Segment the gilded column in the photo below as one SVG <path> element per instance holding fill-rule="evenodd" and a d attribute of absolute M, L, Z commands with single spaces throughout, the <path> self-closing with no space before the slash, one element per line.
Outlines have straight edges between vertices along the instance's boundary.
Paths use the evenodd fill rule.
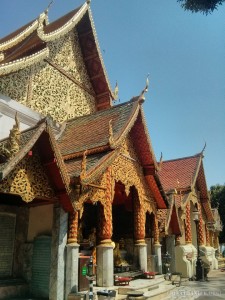
<path fill-rule="evenodd" d="M 190 203 L 191 202 L 187 203 L 186 207 L 186 211 L 185 228 L 185 243 L 187 244 L 191 244 L 192 242 L 192 236 L 191 227 L 190 210 Z"/>
<path fill-rule="evenodd" d="M 213 233 L 210 229 L 209 234 L 210 243 L 211 247 L 213 247 Z"/>
<path fill-rule="evenodd" d="M 209 231 L 207 227 L 207 225 L 205 225 L 206 239 L 206 246 L 209 247 L 210 247 L 210 238 Z"/>
<path fill-rule="evenodd" d="M 214 247 L 217 249 L 219 249 L 219 241 L 218 234 L 216 231 L 214 234 Z"/>
<path fill-rule="evenodd" d="M 113 245 L 111 240 L 112 234 L 112 181 L 111 168 L 109 167 L 106 172 L 106 181 L 107 179 L 106 188 L 106 192 L 105 196 L 106 198 L 104 203 L 100 205 L 99 233 L 100 243 L 97 247 L 97 286 L 108 287 L 113 286 L 114 280 L 113 273 L 114 275 L 113 256 Z"/>
<path fill-rule="evenodd" d="M 145 244 L 145 213 L 143 207 L 142 207 L 138 198 L 138 195 L 136 191 L 133 192 L 134 202 L 134 231 L 135 243 L 138 244 Z"/>
<path fill-rule="evenodd" d="M 154 218 L 154 243 L 155 245 L 159 245 L 160 244 L 159 239 L 159 233 L 158 220 L 156 216 Z"/>
<path fill-rule="evenodd" d="M 67 243 L 69 244 L 73 243 L 77 243 L 78 227 L 78 211 L 74 211 L 74 212 L 69 213 L 69 225 L 68 236 Z"/>
<path fill-rule="evenodd" d="M 199 246 L 203 246 L 204 244 L 204 240 L 203 225 L 203 220 L 202 215 L 201 206 L 198 202 L 199 219 L 198 228 L 198 233 L 197 231 L 198 236 Z"/>
<path fill-rule="evenodd" d="M 113 242 L 111 241 L 112 233 L 112 194 L 111 171 L 109 167 L 106 175 L 107 179 L 106 199 L 106 200 L 104 204 L 100 206 L 100 218 L 99 222 L 100 226 L 99 231 L 100 231 L 99 236 L 101 241 L 99 242 L 102 244 L 107 244 Z"/>
<path fill-rule="evenodd" d="M 156 256 L 157 254 L 157 270 L 159 274 L 162 274 L 162 260 L 161 245 L 159 239 L 159 233 L 158 220 L 156 216 L 154 218 L 154 251 Z"/>

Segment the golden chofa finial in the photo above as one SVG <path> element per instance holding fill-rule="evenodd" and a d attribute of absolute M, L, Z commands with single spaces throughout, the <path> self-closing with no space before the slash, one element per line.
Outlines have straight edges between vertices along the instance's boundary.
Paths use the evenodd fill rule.
<path fill-rule="evenodd" d="M 87 154 L 88 150 L 85 150 L 83 154 L 83 158 L 81 164 L 81 169 L 80 178 L 83 179 L 86 177 L 87 163 Z"/>
<path fill-rule="evenodd" d="M 49 4 L 48 5 L 47 10 L 46 8 L 45 13 L 48 13 L 49 9 L 52 5 L 54 1 L 55 0 L 51 0 Z"/>
<path fill-rule="evenodd" d="M 206 141 L 204 145 L 204 146 L 201 152 L 202 157 L 204 157 L 204 152 L 206 148 Z"/>
<path fill-rule="evenodd" d="M 117 81 L 116 82 L 116 83 L 113 94 L 114 98 L 114 100 L 118 100 L 118 97 L 119 89 Z"/>
<path fill-rule="evenodd" d="M 161 170 L 163 162 L 163 155 L 161 151 L 161 153 L 160 160 L 158 164 L 158 170 Z"/>
<path fill-rule="evenodd" d="M 113 146 L 114 144 L 113 127 L 112 126 L 112 118 L 109 122 L 109 142 L 110 146 Z"/>
<path fill-rule="evenodd" d="M 149 83 L 149 74 L 148 74 L 146 79 L 146 83 L 145 87 L 142 91 L 138 99 L 140 104 L 144 102 L 145 98 L 145 93 L 149 92 L 148 91 Z"/>
<path fill-rule="evenodd" d="M 11 158 L 11 157 L 15 156 L 20 149 L 20 125 L 17 114 L 16 112 L 15 119 L 15 123 L 10 131 L 9 137 L 6 144 L 2 144 L 4 145 L 0 147 L 0 155 L 1 155 L 7 159 Z"/>

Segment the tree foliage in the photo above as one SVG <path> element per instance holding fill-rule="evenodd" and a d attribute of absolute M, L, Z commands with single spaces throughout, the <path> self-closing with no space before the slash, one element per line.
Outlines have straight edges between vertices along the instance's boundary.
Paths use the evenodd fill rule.
<path fill-rule="evenodd" d="M 218 211 L 220 215 L 221 221 L 223 225 L 223 230 L 220 234 L 219 238 L 221 243 L 225 243 L 225 185 L 221 185 L 217 184 L 219 185 L 211 186 L 210 190 L 211 198 L 211 204 L 212 208 L 218 208 Z"/>
<path fill-rule="evenodd" d="M 225 0 L 177 0 L 178 2 L 182 2 L 181 6 L 186 10 L 190 10 L 192 12 L 201 12 L 205 14 L 211 13 L 216 9 L 217 9 L 219 5 L 222 5 L 225 1 Z"/>

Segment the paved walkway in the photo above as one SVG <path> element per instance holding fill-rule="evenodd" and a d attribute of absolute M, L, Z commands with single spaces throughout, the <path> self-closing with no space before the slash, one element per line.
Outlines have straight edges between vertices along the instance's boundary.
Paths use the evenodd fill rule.
<path fill-rule="evenodd" d="M 177 299 L 194 300 L 194 299 L 203 300 L 214 300 L 225 299 L 225 272 L 221 272 L 220 270 L 214 270 L 209 272 L 208 277 L 208 281 L 203 282 L 195 281 L 186 281 L 182 282 L 181 286 L 172 291 L 169 298 L 167 298 L 173 300 Z"/>

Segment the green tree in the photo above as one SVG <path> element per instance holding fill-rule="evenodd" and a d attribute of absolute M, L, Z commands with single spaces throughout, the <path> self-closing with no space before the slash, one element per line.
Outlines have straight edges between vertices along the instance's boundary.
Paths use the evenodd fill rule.
<path fill-rule="evenodd" d="M 225 2 L 225 0 L 177 0 L 178 2 L 182 2 L 181 6 L 186 10 L 190 10 L 192 12 L 202 12 L 205 14 L 211 13 L 212 12 Z"/>
<path fill-rule="evenodd" d="M 223 229 L 219 237 L 220 243 L 225 243 L 225 185 L 221 185 L 217 184 L 218 185 L 211 186 L 210 190 L 211 198 L 211 204 L 212 208 L 218 208 L 218 211 L 220 215 L 221 221 L 223 225 Z"/>

